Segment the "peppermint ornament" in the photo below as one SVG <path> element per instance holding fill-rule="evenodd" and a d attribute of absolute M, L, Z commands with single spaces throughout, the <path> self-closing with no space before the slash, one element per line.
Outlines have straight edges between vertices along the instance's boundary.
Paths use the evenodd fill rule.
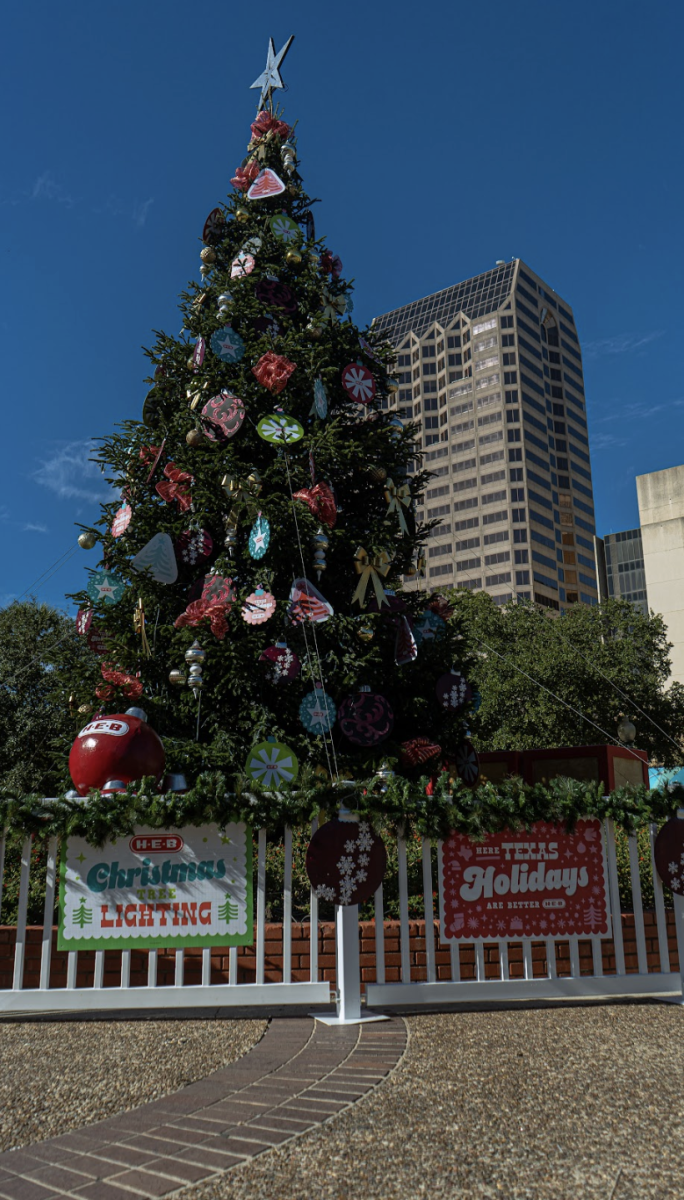
<path fill-rule="evenodd" d="M 372 747 L 384 741 L 391 734 L 394 724 L 394 713 L 388 701 L 381 695 L 371 693 L 370 688 L 364 686 L 354 695 L 344 700 L 338 712 L 338 720 L 341 731 L 352 744 L 365 747 Z"/>
<path fill-rule="evenodd" d="M 322 623 L 328 620 L 334 613 L 333 607 L 310 581 L 304 578 L 300 578 L 293 581 L 289 599 L 288 616 L 293 624 L 299 624 L 306 620 L 315 623 Z"/>
<path fill-rule="evenodd" d="M 342 373 L 342 385 L 353 400 L 359 403 L 368 404 L 376 394 L 376 385 L 375 380 L 370 370 L 361 363 L 349 363 Z"/>
<path fill-rule="evenodd" d="M 272 217 L 269 222 L 272 233 L 281 241 L 288 244 L 301 239 L 301 231 L 296 222 L 285 213 L 281 213 Z"/>
<path fill-rule="evenodd" d="M 242 250 L 231 263 L 231 278 L 243 278 L 251 274 L 255 266 L 255 261 L 254 256 Z"/>
<path fill-rule="evenodd" d="M 441 747 L 435 743 L 430 742 L 429 739 L 422 737 L 417 737 L 401 744 L 401 751 L 400 756 L 402 763 L 410 767 L 416 766 L 425 762 L 441 753 Z"/>
<path fill-rule="evenodd" d="M 300 440 L 304 435 L 304 430 L 301 424 L 295 419 L 284 414 L 275 413 L 270 416 L 262 418 L 257 425 L 257 433 L 266 441 L 276 445 L 291 444 Z"/>
<path fill-rule="evenodd" d="M 210 343 L 213 352 L 222 362 L 235 363 L 242 359 L 245 349 L 241 336 L 229 325 L 213 332 Z"/>
<path fill-rule="evenodd" d="M 452 668 L 438 679 L 435 687 L 437 698 L 441 706 L 447 710 L 455 710 L 460 708 L 472 698 L 472 689 L 463 675 Z"/>
<path fill-rule="evenodd" d="M 313 395 L 314 396 L 313 403 L 312 412 L 321 419 L 325 419 L 328 412 L 328 400 L 325 388 L 320 378 L 317 378 L 314 384 Z"/>
<path fill-rule="evenodd" d="M 306 854 L 306 869 L 314 894 L 319 898 L 344 906 L 362 903 L 371 898 L 384 879 L 387 860 L 386 850 L 382 838 L 374 833 L 366 820 L 357 822 L 334 819 L 320 826 L 312 836 Z"/>
<path fill-rule="evenodd" d="M 664 885 L 670 888 L 675 894 L 684 895 L 684 820 L 674 815 L 665 824 L 658 833 L 654 845 L 654 858 L 657 871 Z"/>
<path fill-rule="evenodd" d="M 245 418 L 245 408 L 242 400 L 224 388 L 219 394 L 211 398 L 202 408 L 203 428 L 206 437 L 213 441 L 219 441 L 233 437 L 239 430 Z"/>
<path fill-rule="evenodd" d="M 132 560 L 130 566 L 135 571 L 148 571 L 152 579 L 163 584 L 171 584 L 175 582 L 178 576 L 178 569 L 172 541 L 169 535 L 165 533 L 159 533 L 154 535 Z"/>
<path fill-rule="evenodd" d="M 259 513 L 250 532 L 248 545 L 251 557 L 258 560 L 264 557 L 270 542 L 270 526 L 268 520 Z"/>
<path fill-rule="evenodd" d="M 259 587 L 244 601 L 241 611 L 241 614 L 246 623 L 253 625 L 262 624 L 272 616 L 276 609 L 276 601 L 272 594 Z"/>
<path fill-rule="evenodd" d="M 266 665 L 266 679 L 275 684 L 293 680 L 299 673 L 301 669 L 301 664 L 296 654 L 289 648 L 284 640 L 280 640 L 275 645 L 264 650 L 258 660 Z"/>
<path fill-rule="evenodd" d="M 247 199 L 252 200 L 264 199 L 281 193 L 285 191 L 285 185 L 275 172 L 270 168 L 266 168 L 261 171 L 247 191 Z"/>
<path fill-rule="evenodd" d="M 176 543 L 176 551 L 177 557 L 183 564 L 194 565 L 200 564 L 212 555 L 213 547 L 213 540 L 209 532 L 203 529 L 189 529 L 182 532 Z"/>
<path fill-rule="evenodd" d="M 254 746 L 248 755 L 245 766 L 245 772 L 251 779 L 262 784 L 267 787 L 284 783 L 292 783 L 297 777 L 299 769 L 298 761 L 293 751 L 286 744 L 276 742 L 273 738 Z"/>
<path fill-rule="evenodd" d="M 88 594 L 94 602 L 117 603 L 124 593 L 125 587 L 125 582 L 112 573 L 106 570 L 93 571 L 90 577 L 87 588 Z"/>
<path fill-rule="evenodd" d="M 119 538 L 124 534 L 130 522 L 132 515 L 131 506 L 125 502 L 117 511 L 112 522 L 111 531 L 113 538 Z"/>
<path fill-rule="evenodd" d="M 214 245 L 221 241 L 225 233 L 225 217 L 221 209 L 217 207 L 212 210 L 207 218 L 203 227 L 202 240 L 207 244 Z"/>
<path fill-rule="evenodd" d="M 312 692 L 308 693 L 301 702 L 299 712 L 302 723 L 308 732 L 317 735 L 327 733 L 333 726 L 337 716 L 337 709 L 333 700 L 324 690 L 322 685 L 317 684 Z"/>
<path fill-rule="evenodd" d="M 473 787 L 477 784 L 479 777 L 479 759 L 476 751 L 469 740 L 465 739 L 461 744 L 456 752 L 454 764 L 458 777 L 469 786 Z"/>
<path fill-rule="evenodd" d="M 423 641 L 429 641 L 442 636 L 446 628 L 446 623 L 438 614 L 430 610 L 425 610 L 415 621 L 413 627 L 413 634 L 418 647 L 420 646 Z"/>

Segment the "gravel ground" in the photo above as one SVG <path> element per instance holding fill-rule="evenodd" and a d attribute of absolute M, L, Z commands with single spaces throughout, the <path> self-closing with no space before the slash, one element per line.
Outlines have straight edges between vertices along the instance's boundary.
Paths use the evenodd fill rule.
<path fill-rule="evenodd" d="M 263 1036 L 268 1022 L 261 1020 L 104 1021 L 0 1023 L 0 1151 L 60 1135 L 162 1097 L 241 1057 Z"/>
<path fill-rule="evenodd" d="M 680 1200 L 684 1193 L 684 1012 L 674 1006 L 643 1005 L 424 1015 L 407 1018 L 411 1038 L 405 1058 L 390 1079 L 365 1100 L 321 1128 L 224 1175 L 221 1180 L 184 1189 L 183 1200 L 409 1200 L 420 1197 L 527 1200 Z"/>

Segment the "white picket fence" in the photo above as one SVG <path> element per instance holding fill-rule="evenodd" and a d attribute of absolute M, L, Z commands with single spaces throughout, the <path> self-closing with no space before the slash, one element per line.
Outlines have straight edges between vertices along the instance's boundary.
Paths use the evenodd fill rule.
<path fill-rule="evenodd" d="M 31 865 L 31 839 L 23 844 L 11 988 L 0 989 L 0 1013 L 50 1013 L 83 1011 L 229 1007 L 275 1009 L 285 1005 L 325 1006 L 336 1000 L 340 1020 L 357 1021 L 361 1015 L 358 910 L 354 907 L 336 909 L 336 989 L 319 977 L 320 924 L 316 897 L 311 893 L 311 920 L 308 926 L 309 980 L 293 980 L 292 953 L 293 930 L 300 941 L 307 926 L 292 921 L 292 830 L 284 831 L 284 865 L 282 965 L 281 978 L 273 980 L 272 962 L 266 979 L 266 912 L 269 893 L 266 869 L 267 834 L 261 829 L 257 837 L 254 982 L 238 982 L 238 949 L 230 948 L 228 982 L 212 983 L 212 948 L 202 950 L 200 984 L 185 983 L 185 951 L 176 949 L 173 985 L 157 984 L 158 950 L 132 951 L 147 955 L 147 984 L 131 984 L 131 950 L 121 950 L 119 986 L 105 986 L 105 951 L 95 951 L 92 984 L 78 986 L 78 951 L 68 952 L 65 986 L 51 986 L 52 925 L 57 879 L 57 838 L 49 842 L 38 987 L 26 987 L 27 913 Z M 412 964 L 406 842 L 398 839 L 400 959 L 400 981 L 388 982 L 387 975 L 382 885 L 375 894 L 375 982 L 366 983 L 366 1004 L 371 1008 L 438 1006 L 455 1002 L 575 997 L 659 996 L 674 1000 L 682 996 L 682 976 L 671 969 L 663 891 L 652 857 L 656 826 L 651 826 L 651 863 L 655 900 L 659 970 L 649 970 L 636 837 L 629 838 L 637 970 L 627 970 L 620 912 L 614 827 L 607 821 L 604 827 L 608 870 L 615 971 L 604 972 L 601 937 L 545 939 L 546 974 L 536 974 L 532 940 L 491 943 L 498 947 L 498 978 L 488 978 L 484 944 L 474 943 L 474 978 L 463 978 L 460 944 L 449 942 L 449 979 L 438 977 L 431 841 L 422 840 L 423 889 L 426 930 L 424 968 Z M 684 964 L 684 900 L 674 898 L 679 961 Z M 555 944 L 559 942 L 568 947 L 569 974 L 557 975 Z M 582 971 L 580 949 L 580 941 L 591 943 L 591 972 Z M 522 978 L 511 972 L 512 947 L 522 946 Z M 5 840 L 0 838 L 0 895 L 1 899 Z M 438 879 L 439 918 L 443 899 Z"/>

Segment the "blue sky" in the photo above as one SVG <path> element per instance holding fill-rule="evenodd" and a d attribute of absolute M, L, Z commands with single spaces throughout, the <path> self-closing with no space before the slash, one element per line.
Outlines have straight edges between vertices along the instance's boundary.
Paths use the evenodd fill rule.
<path fill-rule="evenodd" d="M 257 6 L 202 0 L 193 5 L 175 0 L 37 3 L 3 9 L 3 70 L 0 82 L 3 173 L 0 184 L 0 327 L 4 381 L 4 468 L 0 477 L 0 604 L 20 595 L 75 544 L 74 520 L 92 521 L 104 487 L 87 461 L 89 440 L 141 411 L 146 367 L 140 346 L 152 342 L 152 328 L 179 331 L 176 295 L 197 272 L 198 239 L 207 212 L 229 192 L 231 173 L 244 154 L 257 94 L 248 87 L 263 68 L 268 38 L 296 37 L 284 67 L 286 117 L 298 120 L 299 149 L 307 191 L 321 198 L 316 224 L 356 281 L 355 316 L 360 321 L 494 266 L 495 260 L 520 255 L 573 306 L 584 350 L 598 530 L 604 533 L 637 524 L 634 475 L 684 462 L 684 388 L 681 375 L 682 263 L 681 51 L 684 11 L 679 5 L 577 0 L 571 5 L 501 0 L 478 6 L 437 0 L 424 8 L 399 0 L 339 5 L 263 1 Z M 54 604 L 80 586 L 97 553 L 78 551 L 33 591 Z"/>

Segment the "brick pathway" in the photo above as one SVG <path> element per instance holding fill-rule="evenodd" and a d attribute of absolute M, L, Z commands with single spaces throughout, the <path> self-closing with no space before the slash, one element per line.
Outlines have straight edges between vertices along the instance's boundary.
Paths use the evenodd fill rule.
<path fill-rule="evenodd" d="M 206 1180 L 320 1124 L 344 1110 L 382 1081 L 401 1059 L 406 1045 L 406 1027 L 400 1017 L 386 1022 L 344 1027 L 329 1027 L 307 1018 L 275 1018 L 261 1042 L 242 1059 L 167 1097 L 75 1132 L 0 1155 L 0 1196 L 5 1200 L 54 1200 L 58 1197 L 79 1197 L 83 1200 L 123 1200 L 167 1196 L 188 1184 Z M 141 1070 L 154 1070 L 154 1063 L 141 1063 Z"/>

